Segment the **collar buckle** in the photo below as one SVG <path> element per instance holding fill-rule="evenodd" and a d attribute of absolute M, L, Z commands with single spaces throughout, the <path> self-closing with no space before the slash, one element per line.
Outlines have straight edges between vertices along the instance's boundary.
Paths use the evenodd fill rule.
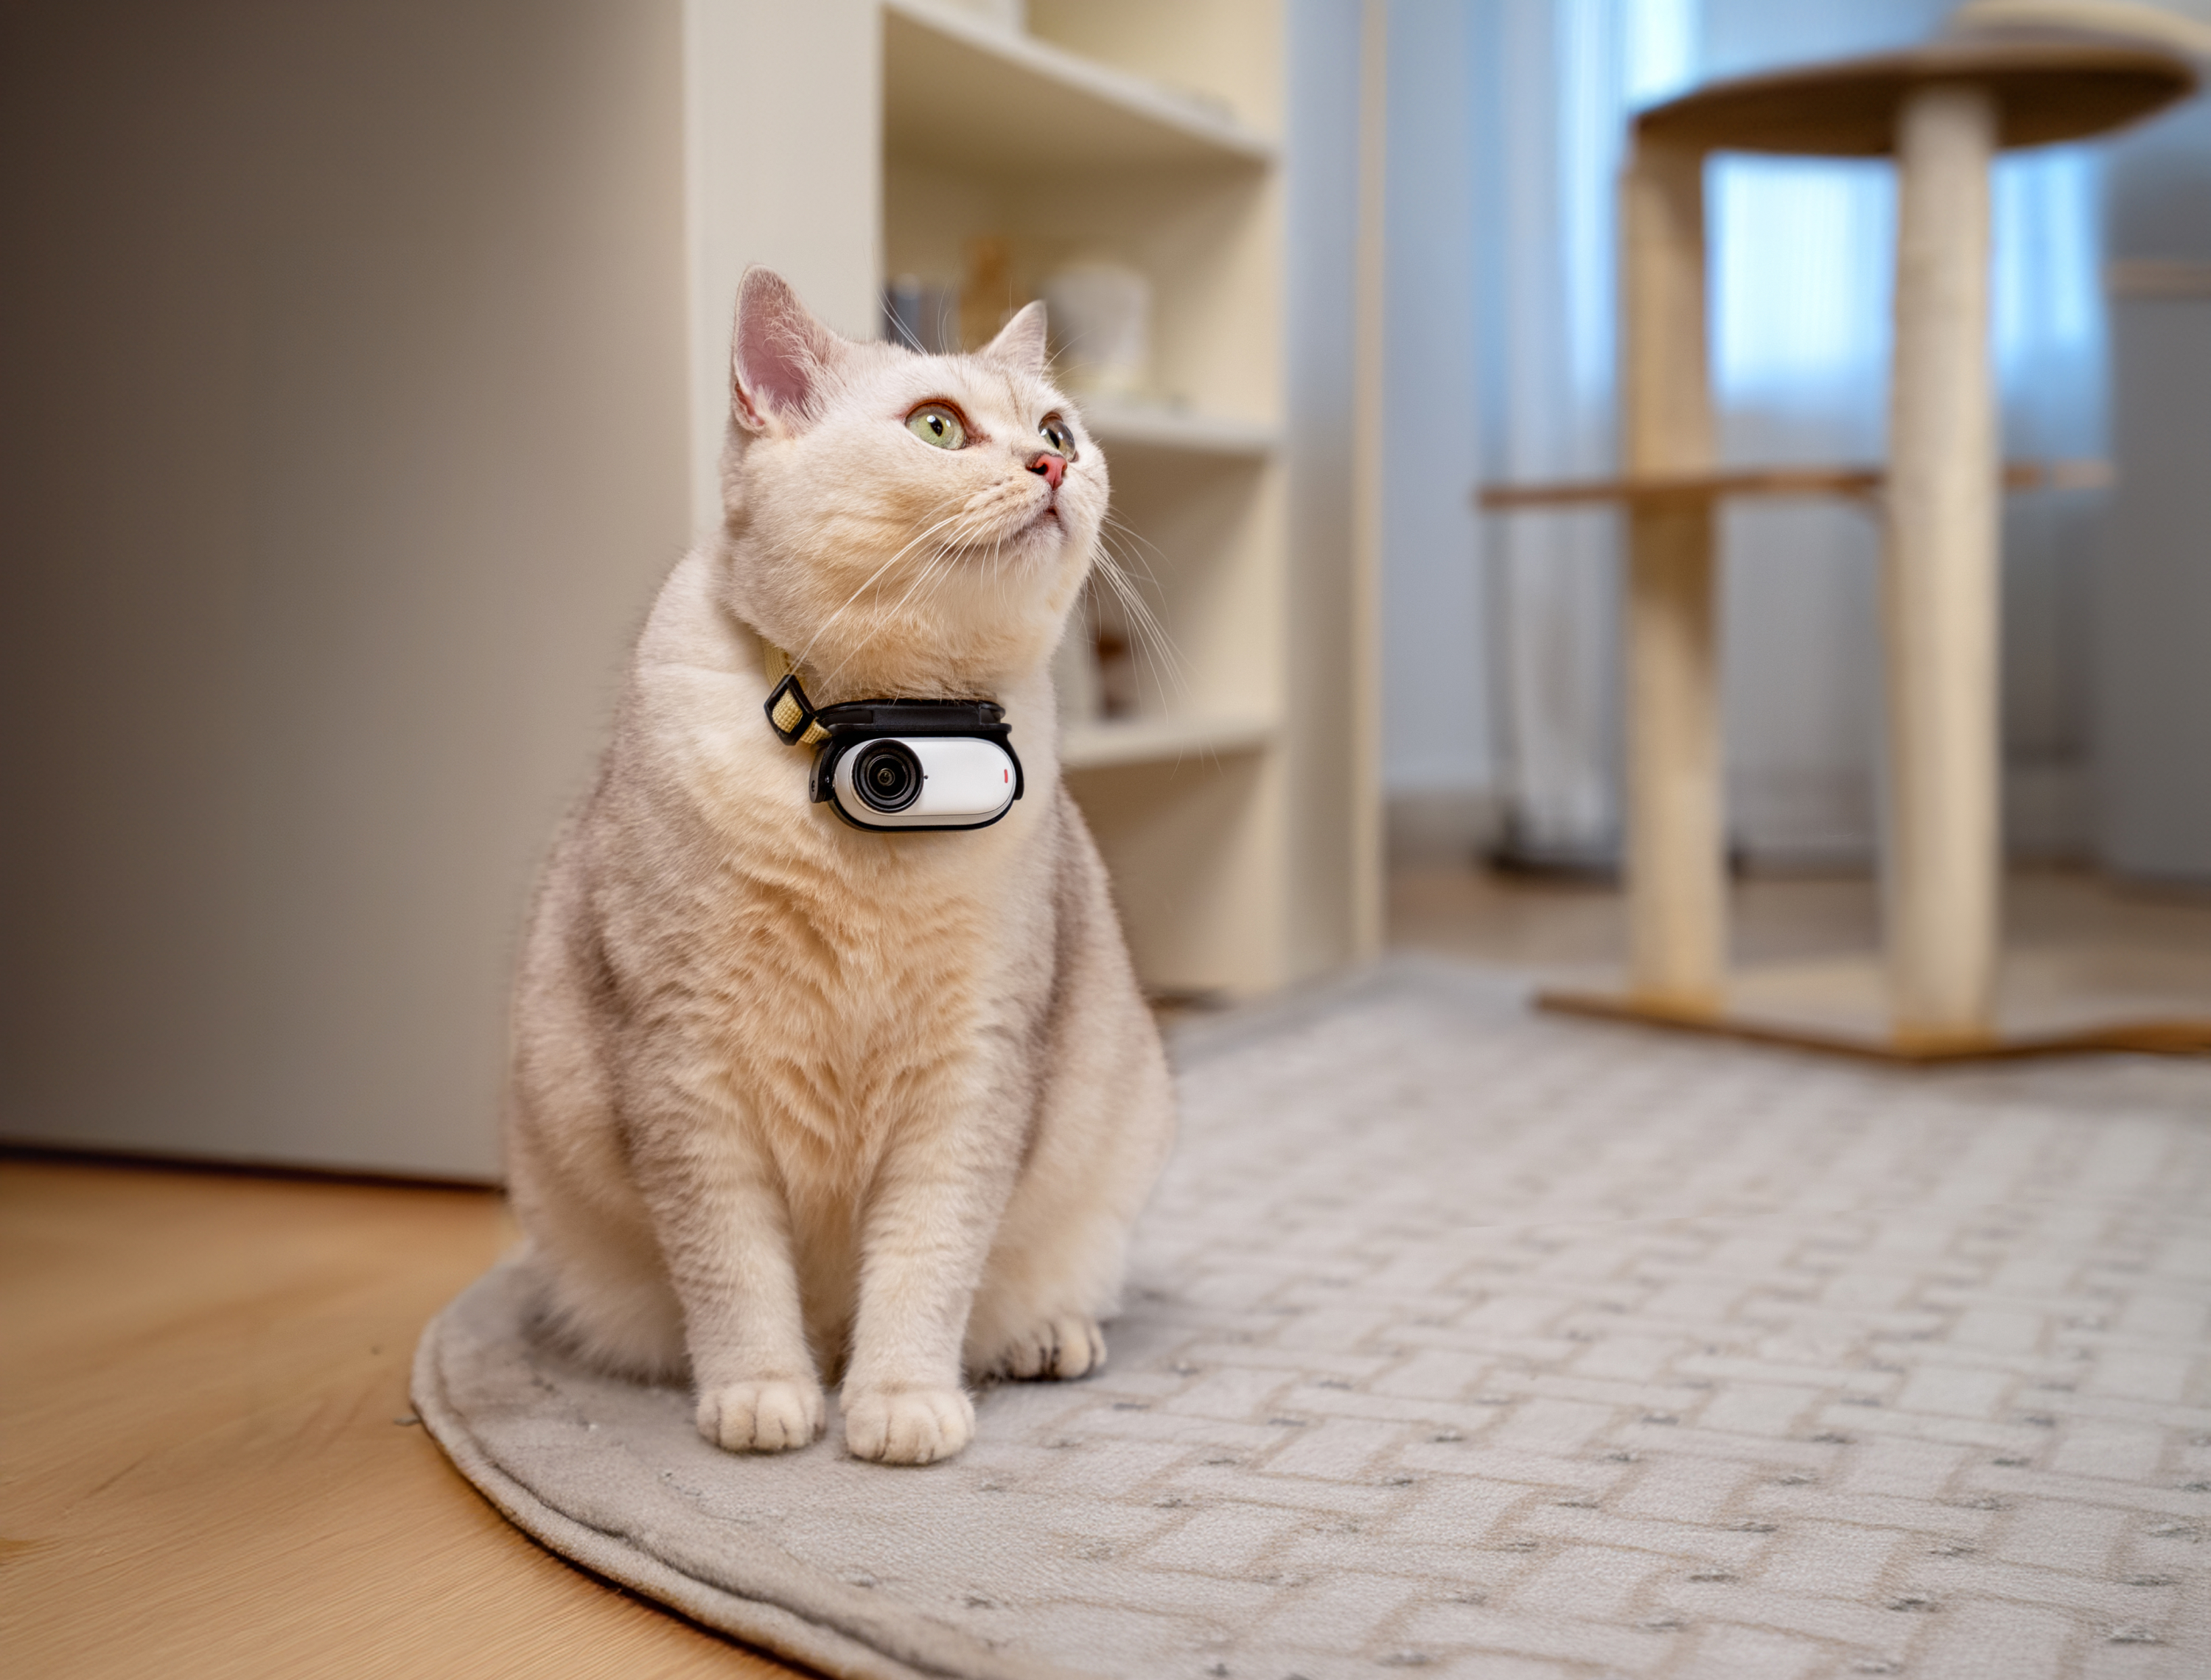
<path fill-rule="evenodd" d="M 795 670 L 786 674 L 771 692 L 763 706 L 772 729 L 785 745 L 815 746 L 829 739 L 829 731 L 818 722 L 819 714 L 808 699 Z"/>

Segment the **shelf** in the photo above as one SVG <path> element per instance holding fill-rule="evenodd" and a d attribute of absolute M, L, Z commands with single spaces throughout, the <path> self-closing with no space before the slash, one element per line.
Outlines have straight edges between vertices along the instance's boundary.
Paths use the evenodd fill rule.
<path fill-rule="evenodd" d="M 1272 453 L 1279 442 L 1272 427 L 1241 420 L 1115 400 L 1094 398 L 1079 402 L 1079 411 L 1086 428 L 1107 448 L 1170 450 L 1258 460 Z"/>
<path fill-rule="evenodd" d="M 1060 753 L 1063 769 L 1077 770 L 1181 761 L 1258 752 L 1271 744 L 1276 734 L 1276 725 L 1264 719 L 1214 716 L 1194 718 L 1152 718 L 1071 725 L 1064 732 Z"/>
<path fill-rule="evenodd" d="M 1006 177 L 1059 177 L 1072 168 L 1172 166 L 1260 167 L 1275 162 L 1278 149 L 1269 139 L 1205 103 L 1011 30 L 961 15 L 928 0 L 884 0 L 884 137 L 893 152 L 916 159 Z"/>
<path fill-rule="evenodd" d="M 1879 467 L 1791 468 L 1729 469 L 1676 476 L 1482 486 L 1477 493 L 1478 505 L 1487 511 L 1619 503 L 1642 505 L 1693 505 L 1727 497 L 1872 496 L 1885 488 L 1887 469 Z M 2092 460 L 2006 462 L 2001 474 L 2005 490 L 2102 488 L 2112 482 L 2108 463 Z"/>
<path fill-rule="evenodd" d="M 2196 81 L 2186 56 L 2158 42 L 1957 32 L 1900 52 L 1804 65 L 1711 83 L 1641 112 L 1634 124 L 1639 139 L 1700 150 L 1727 149 L 1781 154 L 1850 157 L 1888 155 L 1894 148 L 1899 107 L 1929 85 L 1959 84 L 1985 90 L 1996 106 L 1997 144 L 2008 148 L 2084 139 L 2138 119 L 2194 92 Z"/>
<path fill-rule="evenodd" d="M 1097 606 L 1055 656 L 1053 677 L 1063 699 L 1058 758 L 1108 873 L 1136 974 L 1152 988 L 1248 996 L 1281 984 L 1348 925 L 1331 891 L 1291 891 L 1297 783 L 1283 768 L 1335 755 L 1283 713 L 1292 616 L 1305 587 L 1289 565 L 1281 417 L 1285 189 L 1278 173 L 1286 27 L 1282 0 L 1240 0 L 1233 7 L 1031 0 L 1032 33 L 997 21 L 1014 6 L 964 9 L 939 0 L 869 0 L 880 28 L 881 273 L 915 275 L 982 302 L 1033 296 L 1069 264 L 1109 260 L 1142 274 L 1151 290 L 1150 375 L 1142 393 L 1068 392 L 1112 476 L 1113 539 L 1156 621 L 1160 655 L 1181 674 L 1140 670 L 1127 715 L 1105 720 L 1095 631 L 1130 633 L 1112 607 Z M 1310 821 L 1342 821 L 1332 771 L 1315 773 Z M 1345 854 L 1345 885 L 1361 860 Z"/>

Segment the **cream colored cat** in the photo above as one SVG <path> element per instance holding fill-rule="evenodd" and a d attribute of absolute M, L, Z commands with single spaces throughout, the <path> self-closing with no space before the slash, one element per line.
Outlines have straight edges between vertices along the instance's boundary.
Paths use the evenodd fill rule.
<path fill-rule="evenodd" d="M 814 319 L 778 276 L 756 268 L 744 276 L 737 311 L 722 527 L 675 566 L 643 631 L 598 783 L 560 836 L 541 885 L 518 976 L 508 1141 L 512 1189 L 550 1323 L 595 1361 L 639 1375 L 690 1375 L 701 1433 L 730 1450 L 802 1447 L 824 1429 L 823 1376 L 839 1373 L 845 1445 L 863 1459 L 922 1464 L 960 1451 L 974 1429 L 966 1376 L 1079 1377 L 1106 1357 L 1098 1322 L 1115 1304 L 1130 1229 L 1163 1163 L 1174 1121 L 1159 1036 L 1136 988 L 1094 845 L 1059 779 L 1049 658 L 1089 568 L 1108 494 L 1104 460 L 1045 373 L 1042 306 L 1027 307 L 979 354 L 937 357 L 839 338 Z M 762 713 L 776 647 L 790 651 L 815 704 L 872 698 L 990 698 L 1004 706 L 1027 789 L 997 825 L 972 832 L 863 832 L 809 800 L 809 749 L 783 745 Z"/>

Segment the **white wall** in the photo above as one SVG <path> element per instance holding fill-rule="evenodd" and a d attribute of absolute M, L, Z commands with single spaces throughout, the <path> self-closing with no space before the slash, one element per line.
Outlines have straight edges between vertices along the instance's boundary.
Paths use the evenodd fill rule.
<path fill-rule="evenodd" d="M 695 523 L 710 524 L 721 514 L 718 466 L 729 409 L 729 350 L 736 286 L 745 267 L 756 262 L 776 269 L 827 323 L 850 336 L 871 340 L 880 332 L 881 109 L 881 6 L 872 0 L 682 0 L 691 379 L 691 508 Z"/>
<path fill-rule="evenodd" d="M 4 576 L 6 981 L 0 1133 L 51 1142 L 463 1175 L 494 1172 L 509 963 L 530 878 L 556 819 L 587 779 L 633 625 L 688 534 L 681 8 L 675 0 L 359 0 L 306 7 L 284 0 L 88 0 L 7 9 L 0 51 L 0 198 L 11 247 L 0 327 L 0 576 Z"/>
<path fill-rule="evenodd" d="M 1285 398 L 1282 406 L 1289 537 L 1287 737 L 1299 744 L 1291 762 L 1291 882 L 1311 902 L 1333 901 L 1349 867 L 1350 824 L 1324 818 L 1345 812 L 1360 790 L 1346 784 L 1342 769 L 1354 759 L 1353 709 L 1345 679 L 1358 668 L 1349 642 L 1357 617 L 1353 600 L 1355 307 L 1360 221 L 1361 0 L 1287 0 L 1285 7 L 1284 234 Z M 1348 905 L 1342 918 L 1299 917 L 1299 947 L 1290 953 L 1293 970 L 1305 973 L 1342 960 L 1355 939 Z"/>
<path fill-rule="evenodd" d="M 2186 297 L 2117 297 L 2112 303 L 2115 488 L 2092 597 L 2095 651 L 2093 680 L 2099 855 L 2106 867 L 2129 876 L 2211 882 L 2211 295 Z M 2196 100 L 2117 143 L 2106 165 L 2106 239 L 2112 257 L 2211 264 L 2211 98 Z M 2195 13 L 2211 21 L 2211 0 L 2199 0 Z"/>

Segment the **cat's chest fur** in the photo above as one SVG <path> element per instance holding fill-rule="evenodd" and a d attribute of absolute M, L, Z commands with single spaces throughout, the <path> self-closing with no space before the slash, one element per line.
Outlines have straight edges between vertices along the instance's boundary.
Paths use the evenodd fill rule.
<path fill-rule="evenodd" d="M 652 984 L 657 1009 L 681 1012 L 688 1042 L 713 1048 L 702 1071 L 736 1124 L 753 1123 L 772 1139 L 787 1179 L 841 1198 L 866 1176 L 893 1132 L 912 1114 L 942 1110 L 946 1091 L 1018 1082 L 1050 982 L 1050 801 L 1032 796 L 990 829 L 889 836 L 848 829 L 807 796 L 810 752 L 780 743 L 760 712 L 767 690 L 755 641 L 713 601 L 703 577 L 677 579 L 644 638 L 635 694 L 637 726 L 651 733 L 652 801 L 675 806 L 685 838 L 630 910 L 639 923 L 638 979 Z M 1050 755 L 1049 688 L 1013 712 L 1020 746 Z"/>

